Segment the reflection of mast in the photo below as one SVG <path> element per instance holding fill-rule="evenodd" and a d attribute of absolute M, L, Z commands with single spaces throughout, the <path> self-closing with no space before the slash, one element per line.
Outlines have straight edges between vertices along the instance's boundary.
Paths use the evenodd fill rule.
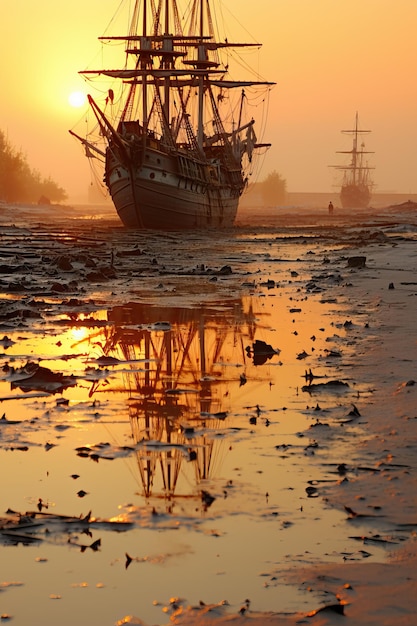
<path fill-rule="evenodd" d="M 221 377 L 225 365 L 231 363 L 245 365 L 250 359 L 245 350 L 245 341 L 252 341 L 255 334 L 255 317 L 250 299 L 246 304 L 241 300 L 227 304 L 203 306 L 198 309 L 174 307 L 157 307 L 136 303 L 115 307 L 107 313 L 111 325 L 103 349 L 106 355 L 132 362 L 130 371 L 123 373 L 130 395 L 129 414 L 139 470 L 145 498 L 162 497 L 171 503 L 173 497 L 194 498 L 200 493 L 194 489 L 213 475 L 223 442 L 212 435 L 215 430 L 225 426 L 226 413 L 222 409 L 224 398 L 224 385 L 229 384 Z"/>
<path fill-rule="evenodd" d="M 163 307 L 153 307 L 136 303 L 115 307 L 107 314 L 113 326 L 102 349 L 106 355 L 122 356 L 124 360 L 142 360 L 144 371 L 138 371 L 133 365 L 129 380 L 132 391 L 146 395 L 152 394 L 158 396 L 184 387 L 195 392 L 193 397 L 198 397 L 205 405 L 198 404 L 198 413 L 213 410 L 212 402 L 206 405 L 206 399 L 212 396 L 213 388 L 220 377 L 219 366 L 225 353 L 229 354 L 233 350 L 239 364 L 244 364 L 247 359 L 242 336 L 252 338 L 254 331 L 253 324 L 254 316 L 251 307 L 245 312 L 240 300 L 227 305 L 207 307 L 194 309 Z"/>
<path fill-rule="evenodd" d="M 159 467 L 161 475 L 162 483 L 161 487 L 164 497 L 170 499 L 174 494 L 184 453 L 181 446 L 182 442 L 178 435 L 178 431 L 173 420 L 165 415 L 158 415 L 160 408 L 150 401 L 137 412 L 136 407 L 131 408 L 130 420 L 135 443 L 142 443 L 137 452 L 137 460 L 145 497 L 150 498 Z M 164 448 L 155 444 L 165 444 Z M 151 444 L 147 447 L 146 442 Z"/>
<path fill-rule="evenodd" d="M 198 487 L 202 481 L 209 479 L 218 453 L 224 442 L 216 440 L 210 436 L 210 430 L 225 424 L 221 419 L 215 419 L 199 424 L 199 430 L 195 431 L 191 428 L 181 427 L 177 420 L 164 416 L 157 416 L 158 408 L 150 402 L 148 407 L 138 412 L 132 411 L 130 416 L 133 438 L 137 446 L 136 456 L 143 489 L 143 494 L 148 500 L 151 496 L 158 497 L 171 501 L 174 496 L 184 498 L 194 498 L 196 493 L 191 485 L 195 483 Z M 180 475 L 185 476 L 180 493 L 177 489 Z"/>

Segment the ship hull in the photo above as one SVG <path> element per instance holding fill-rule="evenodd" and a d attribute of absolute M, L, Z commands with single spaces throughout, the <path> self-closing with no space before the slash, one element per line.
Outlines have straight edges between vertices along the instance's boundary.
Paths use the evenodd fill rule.
<path fill-rule="evenodd" d="M 367 208 L 369 205 L 371 197 L 371 193 L 369 187 L 362 185 L 346 185 L 341 188 L 340 197 L 341 203 L 343 208 Z"/>
<path fill-rule="evenodd" d="M 240 196 L 244 187 L 240 172 L 226 172 L 228 178 L 235 180 L 225 181 L 225 174 L 219 170 L 213 175 L 213 168 L 204 164 L 197 164 L 184 156 L 170 155 L 158 150 L 147 150 L 134 161 L 120 157 L 109 148 L 106 161 L 106 174 L 105 181 L 120 219 L 127 228 L 173 230 L 184 230 L 204 228 L 227 228 L 233 225 L 236 215 Z"/>

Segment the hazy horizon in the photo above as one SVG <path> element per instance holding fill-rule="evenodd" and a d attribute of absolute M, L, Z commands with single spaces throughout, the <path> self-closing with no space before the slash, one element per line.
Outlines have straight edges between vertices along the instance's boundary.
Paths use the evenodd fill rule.
<path fill-rule="evenodd" d="M 373 131 L 365 137 L 366 149 L 375 153 L 370 156 L 376 193 L 416 194 L 417 142 L 416 112 L 417 86 L 413 78 L 415 67 L 414 33 L 417 20 L 417 3 L 413 0 L 369 0 L 365 3 L 356 0 L 342 5 L 331 0 L 294 0 L 290 3 L 277 2 L 271 7 L 267 0 L 261 0 L 256 11 L 248 0 L 230 0 L 222 4 L 224 22 L 231 25 L 231 38 L 260 42 L 264 47 L 248 59 L 264 78 L 278 83 L 270 92 L 268 120 L 263 140 L 272 142 L 272 146 L 263 160 L 258 180 L 262 180 L 275 169 L 286 180 L 288 192 L 334 193 L 335 173 L 329 166 L 343 162 L 336 151 L 351 149 L 351 138 L 342 134 L 341 130 L 353 127 L 355 115 L 359 111 L 360 127 Z M 67 99 L 75 91 L 88 91 L 88 87 L 78 73 L 93 62 L 100 67 L 100 45 L 97 38 L 104 33 L 119 3 L 112 0 L 90 0 L 88 4 L 75 0 L 69 5 L 53 5 L 47 0 L 26 0 L 24 4 L 14 2 L 3 17 L 3 46 L 10 59 L 0 68 L 4 96 L 0 102 L 1 128 L 12 146 L 25 154 L 30 167 L 51 178 L 67 191 L 70 201 L 86 200 L 93 179 L 82 147 L 67 132 L 78 123 L 83 127 L 87 107 L 73 107 Z"/>

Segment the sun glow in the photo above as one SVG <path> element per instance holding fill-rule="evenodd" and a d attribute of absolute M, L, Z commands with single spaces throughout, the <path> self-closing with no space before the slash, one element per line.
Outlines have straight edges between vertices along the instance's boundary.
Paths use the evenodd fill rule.
<path fill-rule="evenodd" d="M 69 94 L 68 99 L 69 104 L 73 107 L 78 108 L 84 105 L 86 101 L 86 96 L 83 92 L 79 91 L 74 91 Z"/>

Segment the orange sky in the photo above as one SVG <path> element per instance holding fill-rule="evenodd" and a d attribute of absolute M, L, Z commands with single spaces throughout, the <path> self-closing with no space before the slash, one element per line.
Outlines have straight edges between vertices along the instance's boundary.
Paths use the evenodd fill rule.
<path fill-rule="evenodd" d="M 275 169 L 287 180 L 288 191 L 332 191 L 335 181 L 335 173 L 328 165 L 341 162 L 335 151 L 351 148 L 350 140 L 339 131 L 351 127 L 357 110 L 362 128 L 372 129 L 372 134 L 366 140 L 366 148 L 375 152 L 372 158 L 376 191 L 417 192 L 417 95 L 415 30 L 417 26 L 417 0 L 282 0 L 222 0 L 224 19 L 232 15 L 254 39 L 264 44 L 259 59 L 259 70 L 264 77 L 277 83 L 271 94 L 267 139 L 273 144 L 264 162 L 260 180 Z M 87 161 L 80 146 L 68 133 L 83 116 L 83 110 L 69 106 L 68 97 L 72 91 L 86 88 L 77 71 L 100 64 L 98 36 L 102 36 L 121 0 L 73 0 L 68 3 L 49 0 L 15 0 L 2 15 L 2 40 L 3 59 L 0 69 L 2 96 L 0 100 L 0 129 L 6 133 L 11 144 L 26 155 L 30 166 L 45 176 L 50 176 L 68 192 L 71 201 L 85 201 L 91 180 Z"/>

